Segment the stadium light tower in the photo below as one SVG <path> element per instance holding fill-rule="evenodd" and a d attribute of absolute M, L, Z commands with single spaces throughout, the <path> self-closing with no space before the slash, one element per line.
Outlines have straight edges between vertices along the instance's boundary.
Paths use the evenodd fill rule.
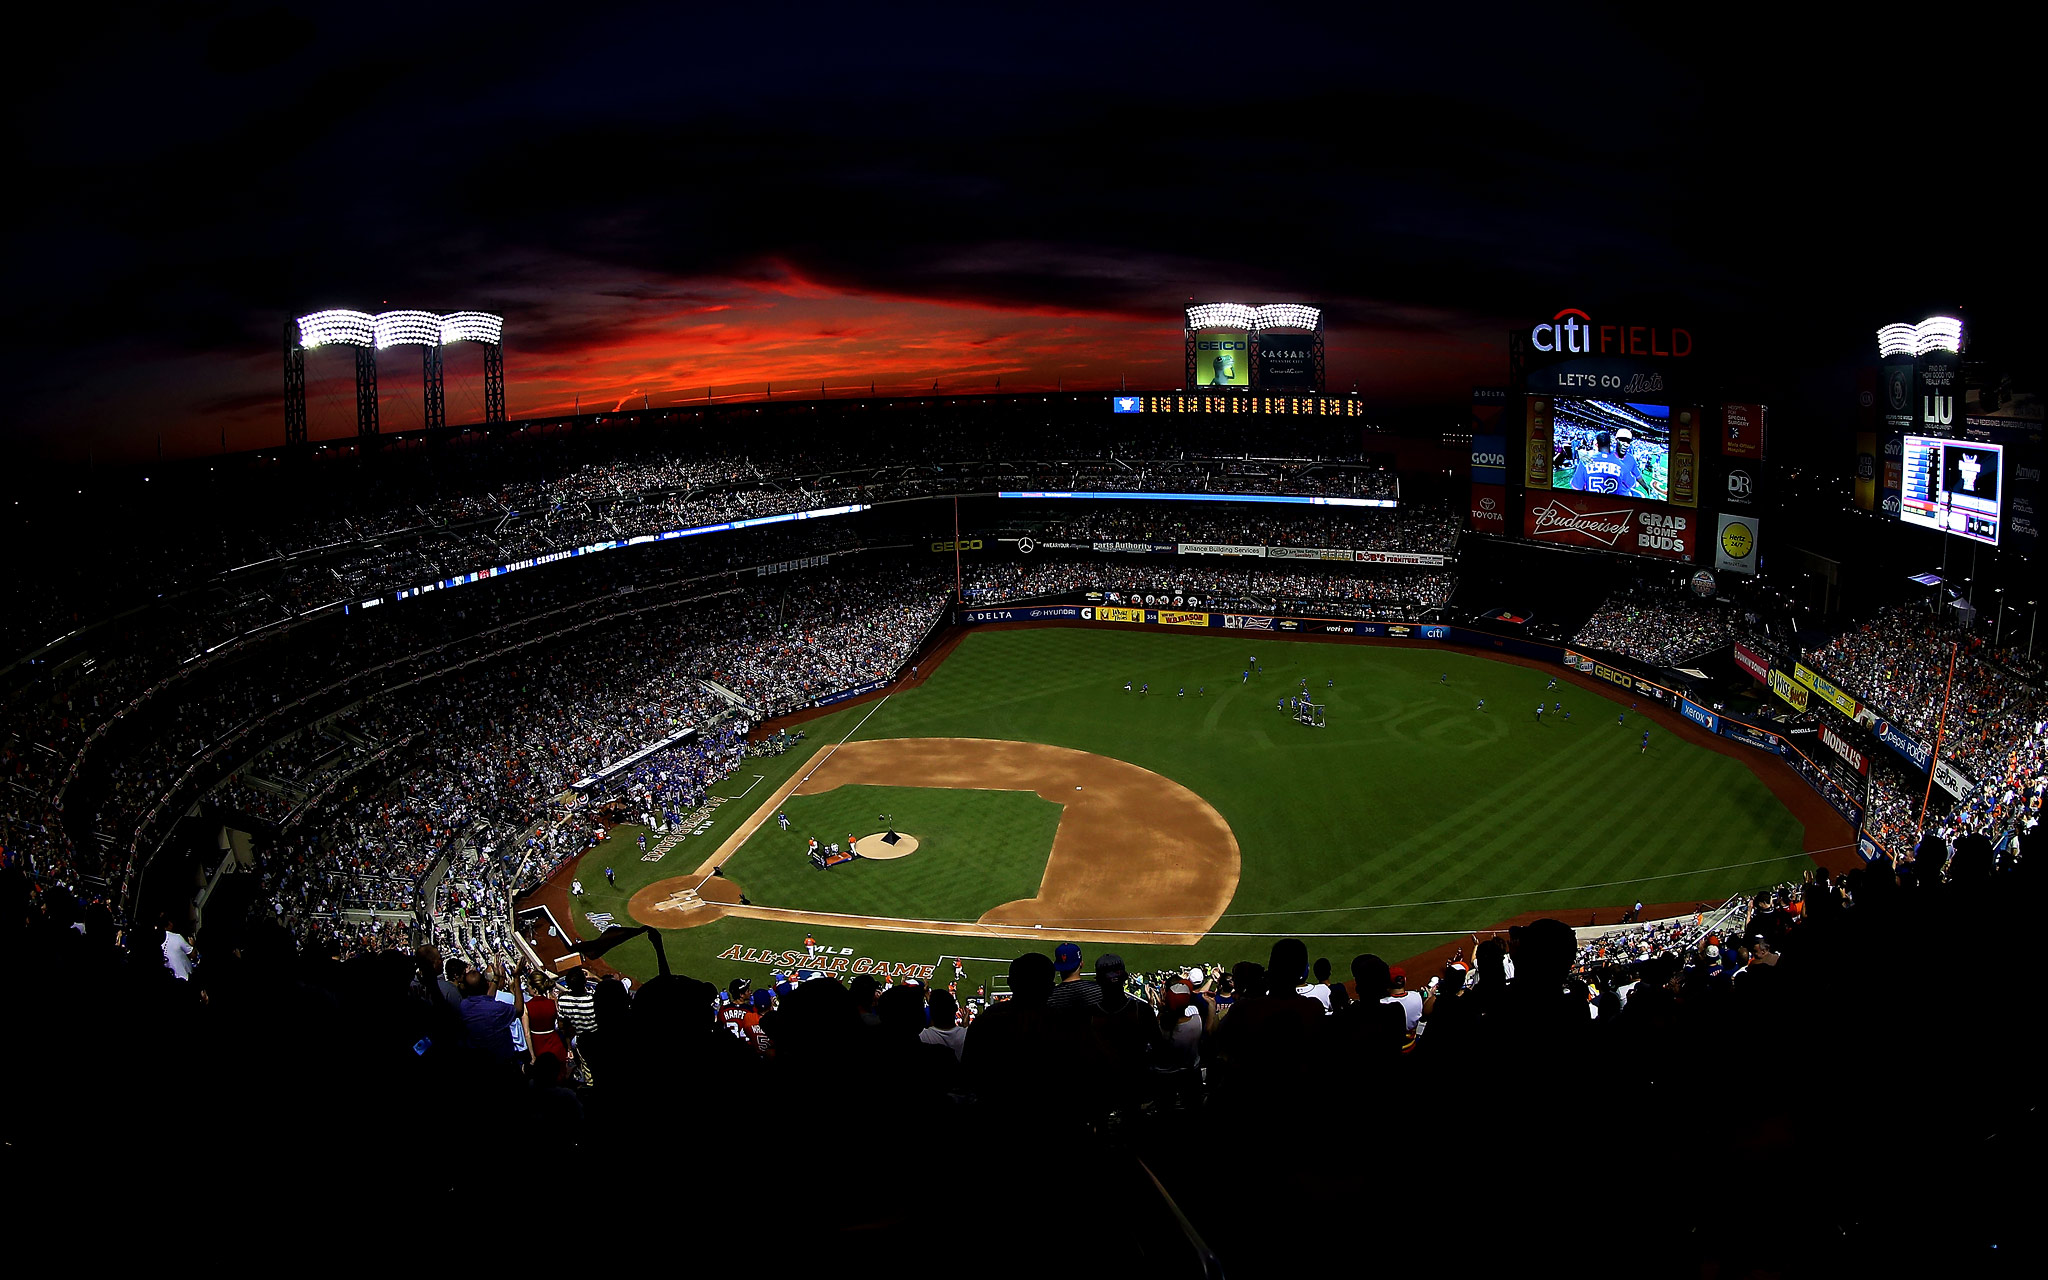
<path fill-rule="evenodd" d="M 485 345 L 485 422 L 504 422 L 506 414 L 503 356 L 503 319 L 491 313 L 464 311 L 443 314 L 409 309 L 372 314 L 346 309 L 332 309 L 306 314 L 286 324 L 284 338 L 285 392 L 285 444 L 292 448 L 307 443 L 307 416 L 305 400 L 305 352 L 316 347 L 341 345 L 355 348 L 358 440 L 373 441 L 380 432 L 377 384 L 377 351 L 396 346 L 419 346 L 423 349 L 424 421 L 429 429 L 446 426 L 442 349 L 453 342 L 472 341 Z"/>
<path fill-rule="evenodd" d="M 1323 391 L 1326 387 L 1325 343 L 1321 308 L 1297 303 L 1279 303 L 1254 306 L 1242 303 L 1192 303 L 1184 308 L 1184 385 L 1191 389 L 1201 386 L 1257 387 L 1276 385 Z M 1210 349 L 1242 348 L 1243 370 L 1238 370 L 1227 352 L 1210 358 L 1210 369 L 1205 370 L 1200 352 Z M 1307 335 L 1306 350 L 1300 338 L 1275 344 L 1264 342 L 1264 334 L 1278 336 L 1285 331 Z M 1269 371 L 1269 357 L 1277 355 L 1282 364 Z"/>

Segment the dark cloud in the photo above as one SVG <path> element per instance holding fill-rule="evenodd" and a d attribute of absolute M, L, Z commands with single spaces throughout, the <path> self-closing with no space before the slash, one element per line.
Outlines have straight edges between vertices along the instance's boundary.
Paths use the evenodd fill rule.
<path fill-rule="evenodd" d="M 1115 365 L 1174 358 L 1146 347 L 1190 294 L 1319 299 L 1342 329 L 1333 350 L 1378 352 L 1347 372 L 1367 389 L 1412 400 L 1429 392 L 1397 357 L 1405 334 L 1454 400 L 1475 356 L 1433 363 L 1535 313 L 1578 304 L 1682 318 L 1735 341 L 1766 333 L 1814 367 L 1852 363 L 1875 324 L 1935 305 L 1968 307 L 1979 330 L 2039 336 L 2025 296 L 2042 263 L 2026 200 L 2035 112 L 2024 79 L 1959 52 L 2001 48 L 2012 33 L 1914 23 L 1916 41 L 1953 30 L 1951 91 L 1930 100 L 1908 72 L 1915 41 L 1871 14 L 1838 31 L 1791 32 L 1777 12 L 1514 9 L 1391 15 L 1373 8 L 1319 23 L 1256 7 L 1037 14 L 940 8 L 729 15 L 658 6 L 579 17 L 560 9 L 224 5 L 197 11 L 78 12 L 8 88 L 7 137 L 17 158 L 5 326 L 21 437 L 42 448 L 89 402 L 108 441 L 172 428 L 211 441 L 210 415 L 258 431 L 282 319 L 318 305 L 493 306 L 512 320 L 515 354 L 559 375 L 581 348 L 657 354 L 663 333 L 727 351 L 748 326 L 679 326 L 779 291 L 952 304 L 1015 317 L 947 338 L 953 349 L 1020 348 L 1011 334 L 1060 315 L 1096 318 Z M 801 322 L 822 343 L 889 328 L 850 302 L 837 318 L 812 305 Z M 830 348 L 787 357 L 812 371 Z"/>

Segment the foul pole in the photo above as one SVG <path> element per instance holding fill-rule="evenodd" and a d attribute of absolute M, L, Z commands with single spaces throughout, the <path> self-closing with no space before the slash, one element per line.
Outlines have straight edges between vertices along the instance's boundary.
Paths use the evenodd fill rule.
<path fill-rule="evenodd" d="M 959 500 L 956 494 L 953 499 L 954 529 L 955 537 L 953 541 L 956 561 L 956 604 L 964 608 L 964 597 L 962 589 L 962 580 L 960 539 Z"/>
<path fill-rule="evenodd" d="M 1944 697 L 1937 725 L 1937 733 L 1930 759 L 1928 781 L 1923 796 L 1923 804 L 1916 827 L 1916 831 L 1924 831 L 1925 817 L 1930 800 L 1935 771 L 1939 763 L 1939 752 L 1945 729 L 1945 721 L 1952 689 L 1954 669 L 1959 642 L 1952 640 L 1950 661 L 1944 691 Z"/>

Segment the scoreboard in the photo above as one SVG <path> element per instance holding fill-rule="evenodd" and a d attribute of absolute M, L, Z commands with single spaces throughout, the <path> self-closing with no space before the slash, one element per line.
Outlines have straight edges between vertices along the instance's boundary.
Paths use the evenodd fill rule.
<path fill-rule="evenodd" d="M 1358 418 L 1364 416 L 1365 406 L 1361 399 L 1351 396 L 1251 391 L 1226 393 L 1152 393 L 1135 396 L 1118 396 L 1113 398 L 1114 411 L 1171 414 L 1284 415 Z"/>
<path fill-rule="evenodd" d="M 2000 540 L 2000 497 L 2003 445 L 1908 435 L 1903 440 L 1900 521 L 1996 546 Z"/>

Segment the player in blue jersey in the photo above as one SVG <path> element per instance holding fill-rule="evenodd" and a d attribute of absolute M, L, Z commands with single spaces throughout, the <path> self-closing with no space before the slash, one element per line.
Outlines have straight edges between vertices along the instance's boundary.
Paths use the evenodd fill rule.
<path fill-rule="evenodd" d="M 1613 438 L 1607 431 L 1601 431 L 1596 434 L 1596 451 L 1589 455 L 1580 455 L 1575 458 L 1568 487 L 1574 490 L 1607 494 L 1618 494 L 1626 465 L 1623 459 L 1612 450 Z"/>
<path fill-rule="evenodd" d="M 1546 691 L 1553 690 L 1557 687 L 1557 679 L 1553 676 L 1549 682 Z"/>
<path fill-rule="evenodd" d="M 1639 753 L 1646 753 L 1649 745 L 1650 737 L 1649 731 L 1645 730 L 1643 736 Z"/>
<path fill-rule="evenodd" d="M 1484 712 L 1485 708 L 1485 703 L 1483 698 L 1479 698 L 1477 706 L 1477 710 L 1480 712 Z"/>
<path fill-rule="evenodd" d="M 1139 693 L 1142 695 L 1149 695 L 1149 681 L 1141 686 Z"/>
<path fill-rule="evenodd" d="M 1133 682 L 1128 679 L 1122 689 L 1126 692 L 1133 692 Z"/>
<path fill-rule="evenodd" d="M 1625 721 L 1626 713 L 1620 713 L 1617 717 L 1617 725 L 1625 725 Z"/>
<path fill-rule="evenodd" d="M 1205 696 L 1206 690 L 1206 686 L 1198 686 L 1198 697 L 1202 697 Z"/>
<path fill-rule="evenodd" d="M 1246 668 L 1241 674 L 1241 683 L 1249 684 L 1248 683 L 1250 672 L 1249 668 Z"/>
<path fill-rule="evenodd" d="M 1276 710 L 1286 711 L 1284 700 L 1276 699 Z"/>
<path fill-rule="evenodd" d="M 1184 686 L 1179 686 L 1177 692 L 1177 698 L 1184 699 L 1185 695 L 1185 690 Z"/>
<path fill-rule="evenodd" d="M 1446 673 L 1440 675 L 1440 684 L 1443 684 L 1447 683 L 1448 677 Z"/>

